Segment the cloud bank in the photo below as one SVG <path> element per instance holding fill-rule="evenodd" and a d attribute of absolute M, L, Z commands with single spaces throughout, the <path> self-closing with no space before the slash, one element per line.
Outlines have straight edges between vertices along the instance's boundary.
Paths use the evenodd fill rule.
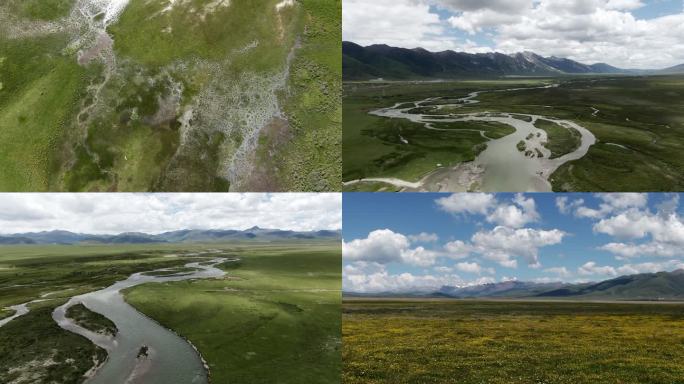
<path fill-rule="evenodd" d="M 82 193 L 78 194 L 0 194 L 0 233 L 6 234 L 13 233 L 46 231 L 59 229 L 92 234 L 111 234 L 136 231 L 150 233 L 158 233 L 181 229 L 245 229 L 256 226 L 289 230 L 318 230 L 323 229 L 340 230 L 342 223 L 340 194 L 266 194 L 254 193 L 240 194 L 236 193 L 224 194 L 195 193 L 189 194 L 129 194 L 125 193 L 103 194 Z"/>

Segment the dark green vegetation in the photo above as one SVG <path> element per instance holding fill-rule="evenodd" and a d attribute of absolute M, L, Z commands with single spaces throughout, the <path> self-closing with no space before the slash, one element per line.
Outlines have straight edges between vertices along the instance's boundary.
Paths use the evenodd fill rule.
<path fill-rule="evenodd" d="M 90 18 L 73 8 L 75 0 L 10 0 L 0 3 L 0 165 L 0 191 L 117 191 L 338 190 L 341 170 L 340 137 L 340 28 L 341 0 L 300 0 L 293 6 L 275 7 L 281 0 L 179 1 L 164 11 L 170 3 L 165 0 L 131 1 L 121 15 L 106 30 L 113 43 L 104 38 L 103 14 Z"/>
<path fill-rule="evenodd" d="M 671 272 L 648 273 L 624 276 L 596 283 L 573 285 L 560 287 L 536 295 L 542 297 L 597 299 L 646 300 L 684 300 L 684 269 Z"/>
<path fill-rule="evenodd" d="M 56 301 L 46 304 L 34 305 L 28 314 L 7 324 L 0 329 L 0 381 L 4 383 L 30 384 L 39 383 L 79 383 L 83 381 L 83 376 L 93 365 L 94 361 L 103 362 L 107 355 L 105 351 L 93 345 L 86 339 L 63 330 L 52 320 L 51 315 Z"/>
<path fill-rule="evenodd" d="M 261 383 L 269 382 L 288 383 L 338 383 L 341 369 L 340 353 L 341 345 L 340 326 L 341 284 L 340 260 L 341 252 L 339 243 L 313 243 L 313 244 L 236 247 L 231 250 L 240 262 L 227 262 L 220 266 L 229 273 L 223 280 L 186 281 L 161 285 L 152 283 L 126 291 L 126 300 L 139 310 L 188 339 L 197 347 L 209 366 L 212 382 Z"/>
<path fill-rule="evenodd" d="M 543 119 L 538 119 L 535 123 L 536 127 L 544 130 L 547 134 L 547 141 L 545 145 L 551 152 L 551 159 L 556 158 L 575 151 L 581 144 L 581 134 L 576 129 L 563 127 L 551 121 Z"/>
<path fill-rule="evenodd" d="M 649 304 L 564 303 L 545 302 L 421 300 L 350 300 L 343 303 L 343 382 L 350 383 L 543 383 L 677 383 L 684 377 L 684 367 L 679 363 L 684 356 L 684 309 L 683 305 Z"/>
<path fill-rule="evenodd" d="M 154 271 L 146 272 L 145 275 L 152 276 L 167 276 L 179 274 L 183 274 L 195 272 L 196 270 L 195 268 L 181 267 L 177 268 L 175 268 L 170 270 Z"/>
<path fill-rule="evenodd" d="M 531 116 L 521 115 L 513 114 L 512 117 L 516 119 L 528 122 L 530 122 L 532 121 L 532 117 Z"/>
<path fill-rule="evenodd" d="M 598 77 L 494 80 L 490 81 L 426 82 L 386 82 L 346 83 L 344 93 L 344 181 L 364 177 L 403 176 L 414 181 L 420 178 L 421 172 L 416 172 L 415 167 L 399 162 L 392 168 L 377 167 L 378 163 L 383 164 L 383 157 L 397 151 L 395 147 L 376 138 L 392 124 L 378 117 L 368 115 L 368 111 L 402 102 L 421 100 L 430 97 L 462 97 L 477 90 L 514 88 L 559 82 L 560 87 L 506 92 L 483 93 L 477 98 L 480 103 L 439 110 L 438 113 L 509 112 L 521 114 L 534 114 L 573 121 L 591 131 L 599 139 L 584 158 L 562 165 L 550 178 L 555 191 L 673 191 L 684 189 L 684 158 L 681 154 L 684 146 L 684 111 L 681 107 L 684 96 L 682 92 L 684 76 L 653 76 L 649 77 Z M 575 139 L 565 138 L 559 146 L 566 150 Z M 472 151 L 464 149 L 459 155 L 465 159 L 472 157 Z"/>
<path fill-rule="evenodd" d="M 67 317 L 72 319 L 81 326 L 89 330 L 99 333 L 113 336 L 116 335 L 117 331 L 115 324 L 105 317 L 97 313 L 90 310 L 82 304 L 76 304 L 68 309 L 66 313 Z"/>
<path fill-rule="evenodd" d="M 485 148 L 483 144 L 488 141 L 477 132 L 455 129 L 447 131 L 427 130 L 423 124 L 414 123 L 407 120 L 389 119 L 374 117 L 371 126 L 356 125 L 355 128 L 360 129 L 353 141 L 345 143 L 345 152 L 354 153 L 345 158 L 346 169 L 344 178 L 349 180 L 380 175 L 391 176 L 408 179 L 419 179 L 427 173 L 435 169 L 439 164 L 446 165 L 473 160 L 478 153 Z M 364 148 L 359 148 L 363 141 L 371 141 L 378 144 Z M 353 122 L 346 121 L 355 119 L 345 114 L 345 125 L 352 127 Z M 369 164 L 367 156 L 373 157 Z M 347 145 L 353 146 L 348 150 Z"/>
<path fill-rule="evenodd" d="M 523 140 L 522 140 L 518 142 L 516 146 L 518 150 L 522 152 L 525 151 L 526 147 L 526 142 Z"/>
<path fill-rule="evenodd" d="M 34 20 L 55 20 L 68 14 L 76 0 L 4 0 L 8 9 L 13 13 L 19 16 Z"/>
<path fill-rule="evenodd" d="M 482 131 L 487 138 L 494 139 L 502 138 L 515 132 L 515 128 L 506 124 L 495 122 L 462 121 L 464 122 L 436 123 L 430 123 L 431 127 L 442 130 L 459 130 Z"/>
<path fill-rule="evenodd" d="M 13 315 L 14 315 L 15 311 L 14 310 L 6 309 L 0 309 L 0 320 L 4 319 Z"/>

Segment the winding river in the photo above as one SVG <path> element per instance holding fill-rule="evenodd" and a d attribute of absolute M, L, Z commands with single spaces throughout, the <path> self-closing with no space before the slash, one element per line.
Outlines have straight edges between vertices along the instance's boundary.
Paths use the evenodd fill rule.
<path fill-rule="evenodd" d="M 142 383 L 149 384 L 204 384 L 208 382 L 208 372 L 206 366 L 195 347 L 186 340 L 139 312 L 125 301 L 121 290 L 148 283 L 161 283 L 195 279 L 221 278 L 226 273 L 216 266 L 231 259 L 217 258 L 212 260 L 188 263 L 184 266 L 195 271 L 175 273 L 169 268 L 133 274 L 125 280 L 117 282 L 106 288 L 73 297 L 53 311 L 52 318 L 61 328 L 85 337 L 98 346 L 106 350 L 108 354 L 107 360 L 100 366 L 89 372 L 86 384 L 96 384 L 125 383 L 130 384 Z M 116 325 L 118 333 L 114 336 L 97 333 L 82 327 L 66 316 L 67 309 L 76 304 L 83 304 L 90 310 L 106 317 Z M 14 315 L 0 321 L 1 326 L 29 312 L 28 305 L 36 301 L 9 307 L 16 311 Z M 147 346 L 147 357 L 139 358 L 138 354 L 143 346 Z M 157 272 L 170 273 L 163 276 L 152 276 Z"/>
<path fill-rule="evenodd" d="M 548 180 L 549 176 L 565 163 L 582 158 L 596 141 L 595 136 L 587 129 L 571 121 L 541 115 L 499 112 L 493 113 L 486 112 L 463 114 L 423 114 L 409 113 L 412 109 L 426 106 L 442 98 L 430 98 L 410 103 L 405 102 L 370 112 L 373 115 L 390 118 L 401 118 L 424 124 L 426 129 L 439 130 L 449 130 L 434 127 L 434 123 L 447 123 L 463 121 L 484 121 L 504 123 L 513 127 L 517 131 L 505 137 L 487 141 L 487 148 L 478 155 L 474 161 L 447 167 L 436 165 L 436 169 L 417 182 L 413 182 L 394 178 L 371 178 L 349 181 L 345 185 L 368 182 L 379 182 L 389 184 L 407 191 L 460 192 L 471 191 L 500 192 L 550 192 L 553 188 Z M 549 159 L 551 153 L 543 144 L 548 140 L 546 131 L 533 126 L 538 119 L 547 119 L 566 128 L 573 128 L 581 134 L 581 144 L 575 151 L 554 159 Z M 480 94 L 490 92 L 506 92 L 557 87 L 558 83 L 541 87 L 515 88 L 498 90 L 473 92 L 462 98 L 457 98 L 455 103 L 434 105 L 435 109 L 452 108 L 459 108 L 465 105 L 479 103 L 477 98 Z M 526 151 L 520 151 L 516 146 L 521 140 L 526 142 Z M 486 130 L 480 130 L 481 135 L 486 138 Z M 527 117 L 530 122 L 515 117 Z M 531 156 L 526 155 L 527 150 L 535 155 Z M 542 153 L 542 157 L 535 156 L 537 152 Z"/>

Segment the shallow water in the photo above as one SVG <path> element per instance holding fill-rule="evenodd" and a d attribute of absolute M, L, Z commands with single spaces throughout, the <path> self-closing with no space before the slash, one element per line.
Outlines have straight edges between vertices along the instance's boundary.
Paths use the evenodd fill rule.
<path fill-rule="evenodd" d="M 516 132 L 503 138 L 487 141 L 487 147 L 468 167 L 438 168 L 419 182 L 406 190 L 419 190 L 453 192 L 467 191 L 472 189 L 489 192 L 548 192 L 552 190 L 548 177 L 564 163 L 582 158 L 597 140 L 591 132 L 575 123 L 567 120 L 559 120 L 552 117 L 517 113 L 514 115 L 531 117 L 530 122 L 514 118 L 511 114 L 505 112 L 437 115 L 412 114 L 407 112 L 414 107 L 404 108 L 398 107 L 407 103 L 399 103 L 392 107 L 371 111 L 373 115 L 392 118 L 403 118 L 418 123 L 424 123 L 427 129 L 436 129 L 430 123 L 444 123 L 464 121 L 490 121 L 504 123 L 515 128 Z M 573 152 L 555 159 L 549 159 L 550 151 L 542 145 L 548 139 L 545 131 L 534 126 L 535 121 L 541 118 L 551 120 L 565 127 L 572 127 L 580 132 L 582 141 L 580 147 Z M 465 97 L 456 99 L 457 103 L 438 106 L 438 108 L 452 107 L 457 108 L 467 104 L 479 103 L 476 99 L 483 91 L 471 93 Z M 525 155 L 525 151 L 520 151 L 516 145 L 521 141 L 526 141 L 527 149 L 536 154 L 531 157 Z M 523 89 L 548 88 L 558 85 L 549 85 L 541 87 L 498 90 L 489 92 L 509 92 Z M 413 102 L 416 107 L 437 99 L 429 98 L 424 100 Z M 384 180 L 378 178 L 348 182 L 349 183 Z M 405 187 L 410 183 L 402 185 L 394 180 L 390 184 Z M 542 153 L 544 157 L 536 157 L 537 150 Z M 485 136 L 485 129 L 480 132 Z M 531 139 L 527 140 L 528 135 L 532 135 Z"/>
<path fill-rule="evenodd" d="M 1 327 L 13 320 L 28 313 L 29 312 L 28 305 L 30 303 L 24 303 L 22 304 L 16 305 L 8 307 L 7 308 L 11 310 L 15 311 L 13 315 L 8 317 L 1 320 L 0 321 L 0 327 Z"/>

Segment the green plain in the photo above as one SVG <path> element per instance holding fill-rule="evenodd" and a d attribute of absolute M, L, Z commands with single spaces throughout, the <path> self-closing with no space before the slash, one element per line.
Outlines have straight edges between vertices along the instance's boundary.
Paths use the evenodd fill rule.
<path fill-rule="evenodd" d="M 222 266 L 228 273 L 225 279 L 189 281 L 161 285 L 150 284 L 133 288 L 126 292 L 126 300 L 142 312 L 191 341 L 209 364 L 212 382 L 264 383 L 268 382 L 289 383 L 338 383 L 341 370 L 340 350 L 341 346 L 340 325 L 341 288 L 340 245 L 320 244 L 305 245 L 281 245 L 246 247 L 234 252 L 241 260 L 236 263 L 226 263 Z"/>
<path fill-rule="evenodd" d="M 490 301 L 420 300 L 359 300 L 344 300 L 343 307 L 343 383 L 390 383 L 457 383 L 461 384 L 490 383 L 496 384 L 533 383 L 575 384 L 604 383 L 679 383 L 684 375 L 684 367 L 679 363 L 684 356 L 684 307 L 679 304 L 652 304 Z"/>

